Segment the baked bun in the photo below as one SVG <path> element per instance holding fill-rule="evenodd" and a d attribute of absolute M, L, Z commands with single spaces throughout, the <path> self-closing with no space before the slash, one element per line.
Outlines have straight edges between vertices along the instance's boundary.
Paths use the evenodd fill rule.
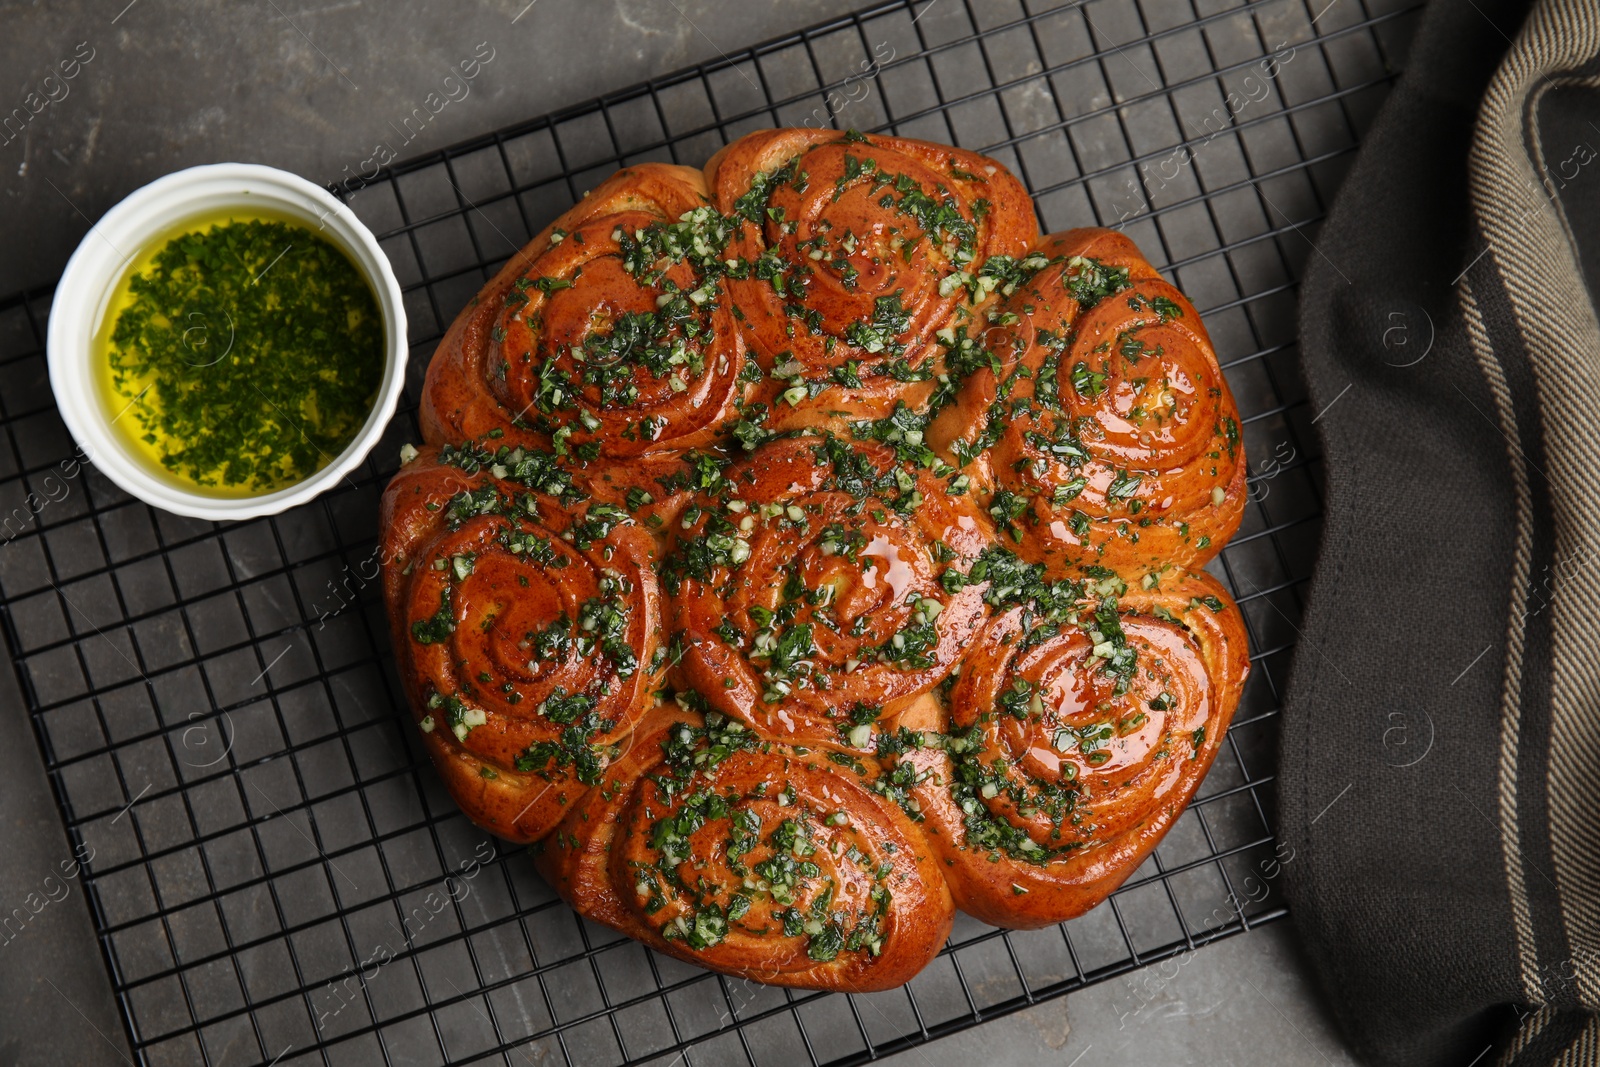
<path fill-rule="evenodd" d="M 620 170 L 515 255 L 449 329 L 428 370 L 420 420 L 426 445 L 410 452 L 382 500 L 383 583 L 399 667 L 424 742 L 455 800 L 478 826 L 533 848 L 540 872 L 577 911 L 671 955 L 729 974 L 800 988 L 870 991 L 905 983 L 941 950 L 957 906 L 992 925 L 1034 927 L 1074 917 L 1103 900 L 1142 862 L 1185 807 L 1219 748 L 1250 668 L 1242 618 L 1222 586 L 1201 570 L 1241 522 L 1247 470 L 1234 403 L 1197 312 L 1118 232 L 1082 229 L 1040 237 L 1027 193 L 998 162 L 947 146 L 853 133 L 776 129 L 752 134 L 722 150 L 703 171 L 651 163 Z"/>

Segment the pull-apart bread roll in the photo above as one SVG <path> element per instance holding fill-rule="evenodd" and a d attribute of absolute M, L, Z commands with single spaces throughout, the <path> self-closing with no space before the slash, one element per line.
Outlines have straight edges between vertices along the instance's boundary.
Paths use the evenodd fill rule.
<path fill-rule="evenodd" d="M 1197 312 L 1119 233 L 1090 229 L 1039 237 L 1031 200 L 1000 163 L 950 146 L 854 133 L 780 129 L 747 135 L 700 170 L 642 163 L 607 179 L 508 262 L 449 329 L 428 370 L 420 418 L 425 445 L 408 451 L 382 503 L 383 584 L 396 655 L 422 742 L 461 809 L 485 830 L 532 847 L 541 873 L 575 909 L 659 950 L 725 973 L 801 988 L 871 991 L 905 983 L 941 950 L 957 907 L 995 925 L 1030 927 L 1074 917 L 1103 900 L 1144 860 L 1185 807 L 1220 747 L 1250 668 L 1242 618 L 1222 586 L 1200 569 L 1240 525 L 1247 475 L 1237 411 Z"/>

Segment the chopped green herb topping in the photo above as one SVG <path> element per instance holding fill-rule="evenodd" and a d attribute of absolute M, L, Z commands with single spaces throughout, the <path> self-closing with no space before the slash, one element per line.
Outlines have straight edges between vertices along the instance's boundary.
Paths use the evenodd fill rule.
<path fill-rule="evenodd" d="M 364 425 L 380 384 L 384 365 L 384 325 L 369 284 L 339 249 L 303 226 L 277 221 L 229 221 L 173 238 L 155 254 L 148 269 L 129 278 L 127 304 L 118 314 L 107 345 L 112 401 L 137 439 L 170 474 L 203 487 L 263 492 L 298 482 L 333 460 Z"/>

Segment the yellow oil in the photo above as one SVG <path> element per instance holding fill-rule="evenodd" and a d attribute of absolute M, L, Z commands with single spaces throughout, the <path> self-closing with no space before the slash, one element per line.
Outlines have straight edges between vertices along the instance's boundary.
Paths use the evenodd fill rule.
<path fill-rule="evenodd" d="M 120 390 L 113 377 L 111 340 L 120 314 L 134 301 L 130 289 L 133 278 L 152 269 L 156 256 L 173 240 L 192 233 L 204 233 L 228 223 L 260 221 L 283 223 L 312 233 L 311 228 L 294 216 L 255 209 L 232 209 L 196 215 L 157 235 L 130 260 L 110 299 L 92 340 L 91 363 L 94 373 L 94 387 L 113 432 L 129 456 L 154 477 L 189 492 L 212 497 L 234 499 L 258 496 L 288 487 L 293 481 L 268 486 L 203 484 L 162 464 L 166 439 L 158 434 L 154 443 L 144 439 L 142 427 L 130 411 L 153 382 L 154 374 L 137 379 L 127 374 Z M 228 323 L 195 322 L 187 325 L 175 323 L 175 328 L 190 331 L 186 336 L 198 352 L 214 345 L 218 351 L 230 342 Z M 321 465 L 332 461 L 327 456 Z"/>

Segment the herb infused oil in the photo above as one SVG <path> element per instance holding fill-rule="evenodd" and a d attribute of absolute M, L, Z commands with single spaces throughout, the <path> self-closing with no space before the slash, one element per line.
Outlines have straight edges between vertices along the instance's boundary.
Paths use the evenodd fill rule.
<path fill-rule="evenodd" d="M 136 457 L 158 474 L 191 489 L 222 497 L 255 496 L 294 485 L 332 461 L 360 431 L 375 401 L 384 371 L 384 324 L 371 289 L 361 272 L 338 248 L 299 222 L 238 212 L 186 222 L 139 254 L 114 293 L 95 340 L 101 391 L 114 427 Z"/>

